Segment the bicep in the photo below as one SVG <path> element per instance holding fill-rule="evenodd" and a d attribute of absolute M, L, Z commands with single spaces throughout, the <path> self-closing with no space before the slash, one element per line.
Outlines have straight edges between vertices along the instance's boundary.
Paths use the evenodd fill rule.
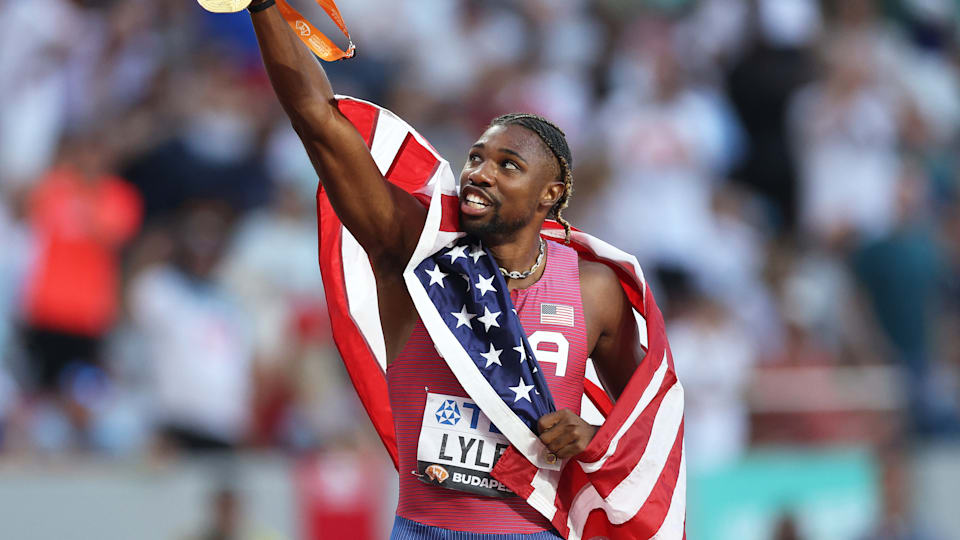
<path fill-rule="evenodd" d="M 600 331 L 591 355 L 595 367 L 600 380 L 608 394 L 616 400 L 626 387 L 636 368 L 644 358 L 645 352 L 641 344 L 639 330 L 633 308 L 613 273 L 610 273 L 599 287 L 603 294 L 595 296 L 603 299 L 603 309 L 596 312 L 600 323 Z"/>
<path fill-rule="evenodd" d="M 377 259 L 394 259 L 403 264 L 412 254 L 426 218 L 426 209 L 412 195 L 386 181 L 362 137 L 349 120 L 334 107 L 330 111 L 312 121 L 294 122 L 294 128 L 300 137 L 336 214 L 369 255 Z"/>
<path fill-rule="evenodd" d="M 618 398 L 626 387 L 636 368 L 644 358 L 645 352 L 640 344 L 638 328 L 631 312 L 629 319 L 624 319 L 617 332 L 607 335 L 601 336 L 592 356 L 598 375 L 605 389 L 614 399 Z"/>

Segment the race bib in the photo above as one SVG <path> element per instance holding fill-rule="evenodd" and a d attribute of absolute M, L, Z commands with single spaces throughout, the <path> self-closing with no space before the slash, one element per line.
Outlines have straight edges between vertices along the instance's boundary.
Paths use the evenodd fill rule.
<path fill-rule="evenodd" d="M 446 488 L 489 497 L 509 497 L 514 495 L 508 488 L 492 477 L 490 473 L 495 463 L 509 446 L 509 442 L 469 398 L 433 393 L 428 392 L 417 450 L 417 474 L 421 481 Z"/>

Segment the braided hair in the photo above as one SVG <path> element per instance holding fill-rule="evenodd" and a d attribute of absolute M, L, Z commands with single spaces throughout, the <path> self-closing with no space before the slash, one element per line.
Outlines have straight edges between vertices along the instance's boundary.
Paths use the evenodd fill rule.
<path fill-rule="evenodd" d="M 568 205 L 573 192 L 572 161 L 572 155 L 564 133 L 561 129 L 547 119 L 537 115 L 526 113 L 511 113 L 494 118 L 489 127 L 517 125 L 534 132 L 545 143 L 557 160 L 560 168 L 560 176 L 563 180 L 564 191 L 550 211 L 548 216 L 553 218 L 564 227 L 566 241 L 569 242 L 571 227 L 570 223 L 563 218 L 562 212 Z"/>

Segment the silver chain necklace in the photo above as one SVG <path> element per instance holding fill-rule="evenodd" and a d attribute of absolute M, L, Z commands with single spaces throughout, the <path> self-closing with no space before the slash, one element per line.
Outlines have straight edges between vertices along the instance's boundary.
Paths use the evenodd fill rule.
<path fill-rule="evenodd" d="M 523 272 L 513 271 L 508 271 L 502 267 L 499 267 L 500 272 L 506 277 L 515 280 L 524 279 L 535 273 L 541 264 L 545 253 L 545 243 L 543 239 L 539 237 L 539 253 L 535 262 L 529 270 Z"/>

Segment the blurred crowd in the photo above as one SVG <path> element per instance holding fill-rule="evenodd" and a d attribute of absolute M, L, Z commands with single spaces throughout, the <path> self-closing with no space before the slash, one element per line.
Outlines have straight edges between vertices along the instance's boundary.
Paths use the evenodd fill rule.
<path fill-rule="evenodd" d="M 510 110 L 542 113 L 566 131 L 573 150 L 576 189 L 568 215 L 574 225 L 637 255 L 665 313 L 677 369 L 686 389 L 687 450 L 693 472 L 730 464 L 755 444 L 862 442 L 886 447 L 960 435 L 960 19 L 960 3 L 950 0 L 394 0 L 349 0 L 340 5 L 359 50 L 357 59 L 325 65 L 336 91 L 374 101 L 397 112 L 425 135 L 456 168 L 490 118 Z M 269 88 L 246 14 L 212 16 L 190 1 L 33 0 L 0 2 L 0 391 L 0 454 L 96 452 L 111 455 L 265 447 L 296 452 L 368 438 L 365 421 L 332 345 L 316 259 L 315 174 Z M 318 26 L 333 30 L 315 5 L 296 3 Z"/>

